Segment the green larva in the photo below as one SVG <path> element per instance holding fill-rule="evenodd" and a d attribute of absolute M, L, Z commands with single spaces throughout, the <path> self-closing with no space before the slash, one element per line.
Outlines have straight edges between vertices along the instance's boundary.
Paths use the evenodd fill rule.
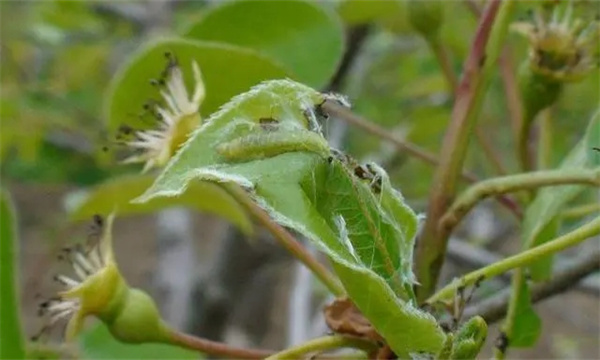
<path fill-rule="evenodd" d="M 216 147 L 219 154 L 231 161 L 247 161 L 272 157 L 283 153 L 300 151 L 317 153 L 325 157 L 330 154 L 330 148 L 325 138 L 314 132 L 302 129 L 294 130 L 280 130 L 247 135 L 219 145 Z"/>

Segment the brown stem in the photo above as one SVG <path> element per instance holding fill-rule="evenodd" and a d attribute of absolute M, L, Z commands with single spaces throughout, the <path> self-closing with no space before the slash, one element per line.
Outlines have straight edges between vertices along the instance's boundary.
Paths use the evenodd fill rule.
<path fill-rule="evenodd" d="M 235 347 L 219 342 L 197 337 L 177 331 L 173 329 L 169 329 L 170 343 L 188 349 L 225 358 L 246 359 L 263 359 L 275 353 L 276 351 L 260 349 L 252 349 Z"/>
<path fill-rule="evenodd" d="M 492 32 L 493 24 L 501 4 L 501 0 L 492 0 L 488 4 L 485 12 L 482 16 L 472 44 L 470 53 L 465 63 L 462 79 L 458 88 L 449 127 L 444 138 L 440 160 L 440 164 L 435 174 L 429 202 L 426 220 L 421 236 L 417 244 L 416 255 L 416 269 L 418 281 L 422 284 L 416 289 L 418 300 L 425 300 L 434 290 L 446 251 L 447 237 L 440 236 L 438 229 L 438 222 L 445 212 L 452 200 L 456 191 L 458 177 L 461 172 L 468 144 L 469 136 L 481 104 L 489 76 L 490 64 L 495 62 L 497 54 L 487 53 L 486 49 L 488 41 Z M 504 29 L 499 29 L 495 39 L 494 46 L 499 46 L 504 33 Z M 511 0 L 506 3 L 511 4 Z"/>
<path fill-rule="evenodd" d="M 437 37 L 428 41 L 428 43 L 434 54 L 448 84 L 449 90 L 454 98 L 458 84 L 458 81 L 455 73 L 452 69 L 446 46 L 445 48 L 441 43 Z M 479 127 L 476 127 L 475 132 L 476 137 L 482 148 L 486 156 L 489 160 L 498 174 L 503 176 L 507 173 L 498 154 L 495 152 L 493 147 L 487 137 Z"/>
<path fill-rule="evenodd" d="M 522 108 L 518 85 L 513 63 L 511 59 L 511 50 L 509 46 L 505 46 L 498 61 L 500 69 L 500 74 L 504 89 L 508 111 L 510 116 L 511 126 L 514 139 L 518 139 L 519 128 L 522 116 Z M 480 17 L 482 12 L 478 4 L 473 0 L 466 0 L 467 5 L 475 17 Z"/>

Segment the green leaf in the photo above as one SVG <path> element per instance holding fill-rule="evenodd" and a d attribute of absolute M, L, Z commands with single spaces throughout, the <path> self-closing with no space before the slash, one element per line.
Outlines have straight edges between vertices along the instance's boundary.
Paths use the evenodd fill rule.
<path fill-rule="evenodd" d="M 269 56 L 291 70 L 297 80 L 320 89 L 326 85 L 336 70 L 343 54 L 343 29 L 336 14 L 313 2 L 296 0 L 278 1 L 246 1 L 226 2 L 209 10 L 199 22 L 190 27 L 185 36 L 195 39 L 228 43 L 250 48 Z"/>
<path fill-rule="evenodd" d="M 180 360 L 187 359 L 199 359 L 200 355 L 196 352 L 169 345 L 148 343 L 142 344 L 127 344 L 117 341 L 110 333 L 104 324 L 98 321 L 95 325 L 83 333 L 79 338 L 79 345 L 81 352 L 81 358 L 98 360 L 103 359 L 176 359 Z"/>
<path fill-rule="evenodd" d="M 567 185 L 544 188 L 538 191 L 537 196 L 527 209 L 525 215 L 523 222 L 523 237 L 525 250 L 542 244 L 556 237 L 558 228 L 557 224 L 553 224 L 566 204 L 573 199 L 584 190 L 587 186 L 579 185 Z M 592 151 L 588 145 L 588 139 L 596 135 L 594 133 L 600 126 L 600 110 L 592 118 L 584 137 L 573 149 L 563 161 L 559 168 L 566 170 L 570 169 L 593 168 L 597 168 L 598 165 L 591 163 L 589 153 Z M 541 259 L 543 263 L 534 265 L 530 268 L 532 279 L 537 280 L 547 279 L 551 273 L 551 258 Z"/>
<path fill-rule="evenodd" d="M 24 359 L 25 354 L 21 323 L 19 317 L 20 310 L 16 280 L 17 278 L 17 271 L 16 262 L 18 258 L 18 252 L 17 248 L 18 242 L 15 225 L 15 218 L 13 206 L 7 193 L 0 191 L 0 287 L 2 290 L 2 298 L 0 302 L 0 359 Z"/>
<path fill-rule="evenodd" d="M 407 357 L 409 353 L 418 352 L 436 353 L 441 349 L 445 336 L 433 317 L 414 306 L 412 287 L 414 281 L 411 269 L 413 241 L 417 226 L 416 216 L 404 203 L 400 194 L 392 189 L 385 172 L 374 164 L 358 169 L 351 159 L 322 152 L 321 147 L 306 146 L 297 136 L 290 136 L 286 147 L 278 141 L 279 149 L 273 148 L 273 135 L 284 129 L 309 137 L 311 122 L 309 116 L 324 99 L 322 95 L 307 87 L 290 81 L 282 80 L 263 83 L 247 93 L 238 96 L 207 120 L 171 161 L 150 189 L 136 201 L 145 202 L 164 196 L 176 196 L 182 193 L 190 180 L 232 181 L 251 190 L 255 199 L 276 221 L 301 233 L 311 240 L 333 260 L 335 269 L 351 299 L 386 339 L 396 354 Z M 250 138 L 262 140 L 251 144 L 254 152 L 261 143 L 265 149 L 258 158 L 253 153 L 246 159 L 236 158 L 234 162 L 219 150 L 223 145 Z M 265 128 L 260 119 L 267 116 L 278 123 L 274 128 Z M 362 178 L 354 174 L 362 173 Z"/>
<path fill-rule="evenodd" d="M 230 221 L 246 234 L 252 233 L 252 224 L 246 213 L 232 197 L 218 185 L 213 183 L 200 181 L 191 181 L 182 196 L 156 199 L 143 204 L 134 204 L 130 201 L 139 196 L 152 185 L 155 179 L 153 175 L 131 175 L 113 179 L 85 192 L 82 198 L 76 198 L 77 203 L 70 211 L 70 216 L 73 221 L 87 220 L 95 214 L 108 214 L 116 209 L 120 216 L 152 213 L 168 207 L 183 206 L 202 212 L 213 213 Z"/>
<path fill-rule="evenodd" d="M 143 105 L 150 99 L 159 100 L 160 96 L 159 90 L 150 84 L 151 78 L 158 78 L 166 66 L 165 52 L 172 52 L 178 59 L 188 87 L 191 91 L 193 82 L 192 61 L 196 61 L 201 69 L 206 89 L 206 97 L 199 112 L 204 115 L 211 113 L 233 96 L 264 80 L 285 77 L 291 75 L 280 66 L 263 56 L 251 50 L 227 44 L 179 39 L 164 39 L 150 44 L 140 51 L 125 65 L 121 68 L 113 79 L 106 100 L 106 115 L 110 130 L 113 131 L 123 124 L 138 126 L 149 126 L 137 117 L 143 110 Z"/>
<path fill-rule="evenodd" d="M 401 1 L 379 0 L 366 1 L 362 0 L 344 0 L 337 8 L 338 13 L 345 23 L 352 25 L 362 24 L 388 18 L 391 16 L 397 15 L 401 10 Z"/>
<path fill-rule="evenodd" d="M 509 340 L 510 346 L 519 347 L 528 347 L 535 344 L 541 332 L 541 320 L 535 311 L 532 305 L 529 286 L 521 275 L 520 288 L 518 291 L 518 297 L 516 305 L 516 310 L 514 316 L 514 321 L 512 335 Z"/>

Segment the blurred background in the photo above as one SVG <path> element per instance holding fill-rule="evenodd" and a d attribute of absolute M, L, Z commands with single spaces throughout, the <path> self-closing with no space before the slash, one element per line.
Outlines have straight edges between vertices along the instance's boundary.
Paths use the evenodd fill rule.
<path fill-rule="evenodd" d="M 120 165 L 111 153 L 100 150 L 112 142 L 104 107 L 112 77 L 144 43 L 163 36 L 182 34 L 220 1 L 0 1 L 1 100 L 0 166 L 2 185 L 12 195 L 18 215 L 21 313 L 26 333 L 32 335 L 42 326 L 36 315 L 38 294 L 48 296 L 55 288 L 50 275 L 63 269 L 54 256 L 61 247 L 86 237 L 86 217 L 73 215 L 85 196 L 112 177 L 139 173 L 139 167 Z M 221 217 L 183 207 L 173 207 L 118 217 L 114 231 L 118 263 L 129 282 L 150 292 L 160 305 L 161 313 L 173 326 L 209 338 L 235 344 L 279 349 L 328 332 L 320 312 L 328 297 L 326 291 L 260 228 L 250 238 Z M 401 1 L 314 1 L 342 23 L 346 46 L 335 71 L 321 88 L 349 95 L 354 112 L 394 133 L 437 154 L 453 102 L 445 78 L 430 47 L 411 27 L 406 16 L 406 4 Z M 542 337 L 534 348 L 510 352 L 511 356 L 523 358 L 599 358 L 600 281 L 596 275 L 567 292 L 535 305 L 543 320 Z M 494 201 L 485 201 L 464 221 L 452 242 L 442 282 L 520 249 L 517 221 Z M 416 210 L 424 211 L 434 168 L 400 153 L 390 144 L 334 118 L 323 125 L 331 143 L 361 160 L 374 160 L 387 169 L 395 185 Z M 482 178 L 497 175 L 492 157 L 509 170 L 517 170 L 511 128 L 501 77 L 496 75 L 486 98 L 476 137 L 472 140 L 466 168 Z M 552 165 L 556 165 L 581 136 L 589 118 L 598 105 L 600 77 L 597 70 L 581 82 L 568 86 L 552 113 Z M 445 5 L 445 17 L 440 34 L 448 51 L 451 68 L 458 72 L 467 53 L 478 18 L 461 1 Z M 89 358 L 133 358 L 142 356 L 119 347 L 97 324 L 90 324 L 78 347 L 67 348 L 62 356 Z M 511 33 L 509 59 L 515 71 L 527 55 L 527 41 Z M 508 277 L 485 283 L 478 295 L 491 294 L 508 285 Z M 170 353 L 151 347 L 150 357 L 195 358 L 196 354 Z M 564 261 L 599 244 L 593 241 L 564 255 Z M 498 330 L 492 329 L 484 356 L 488 356 Z M 519 14 L 524 17 L 535 2 L 523 2 Z M 574 204 L 598 195 L 586 191 Z M 286 22 L 267 13 L 262 21 Z M 60 338 L 60 328 L 50 336 L 54 341 Z M 599 3 L 589 1 L 592 10 Z"/>

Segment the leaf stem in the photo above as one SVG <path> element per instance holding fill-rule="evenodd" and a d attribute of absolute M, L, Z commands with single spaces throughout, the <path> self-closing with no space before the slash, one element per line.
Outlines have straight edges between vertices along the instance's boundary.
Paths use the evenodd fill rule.
<path fill-rule="evenodd" d="M 600 234 L 600 215 L 580 228 L 579 228 L 539 246 L 520 253 L 465 275 L 449 284 L 427 299 L 427 303 L 431 304 L 450 299 L 454 296 L 455 291 L 460 287 L 467 286 L 483 279 L 489 279 L 515 268 L 526 266 L 536 261 L 545 256 L 550 255 L 578 244 L 591 237 Z"/>
<path fill-rule="evenodd" d="M 482 181 L 472 186 L 462 193 L 440 220 L 440 234 L 448 234 L 477 203 L 487 197 L 505 193 L 548 186 L 554 186 L 568 184 L 586 184 L 600 186 L 600 170 L 579 169 L 571 170 L 560 169 L 558 170 L 550 170 L 505 176 Z"/>
<path fill-rule="evenodd" d="M 336 296 L 341 296 L 345 294 L 345 291 L 335 276 L 295 239 L 288 231 L 271 219 L 267 212 L 260 208 L 240 186 L 228 183 L 222 185 L 231 195 L 267 229 L 282 246 L 314 273 L 329 290 Z"/>
<path fill-rule="evenodd" d="M 180 332 L 174 329 L 168 328 L 169 334 L 170 344 L 176 345 L 188 349 L 212 355 L 214 355 L 226 358 L 247 359 L 264 359 L 275 352 L 271 350 L 241 348 L 230 346 L 226 344 L 194 336 Z"/>
<path fill-rule="evenodd" d="M 416 267 L 417 279 L 422 285 L 416 288 L 418 300 L 424 300 L 434 291 L 446 250 L 448 238 L 438 233 L 438 222 L 445 212 L 456 191 L 458 177 L 461 173 L 471 133 L 481 108 L 482 102 L 507 31 L 511 13 L 515 6 L 515 1 L 491 0 L 481 18 L 470 52 L 464 66 L 464 73 L 457 91 L 450 124 L 443 141 L 440 165 L 436 171 L 430 195 L 426 221 L 416 249 Z"/>
<path fill-rule="evenodd" d="M 315 352 L 321 352 L 327 350 L 347 347 L 359 349 L 368 352 L 375 350 L 378 346 L 369 340 L 352 337 L 335 335 L 331 336 L 327 336 L 314 339 L 294 347 L 286 349 L 276 354 L 270 356 L 265 360 L 302 359 L 304 355 Z"/>

